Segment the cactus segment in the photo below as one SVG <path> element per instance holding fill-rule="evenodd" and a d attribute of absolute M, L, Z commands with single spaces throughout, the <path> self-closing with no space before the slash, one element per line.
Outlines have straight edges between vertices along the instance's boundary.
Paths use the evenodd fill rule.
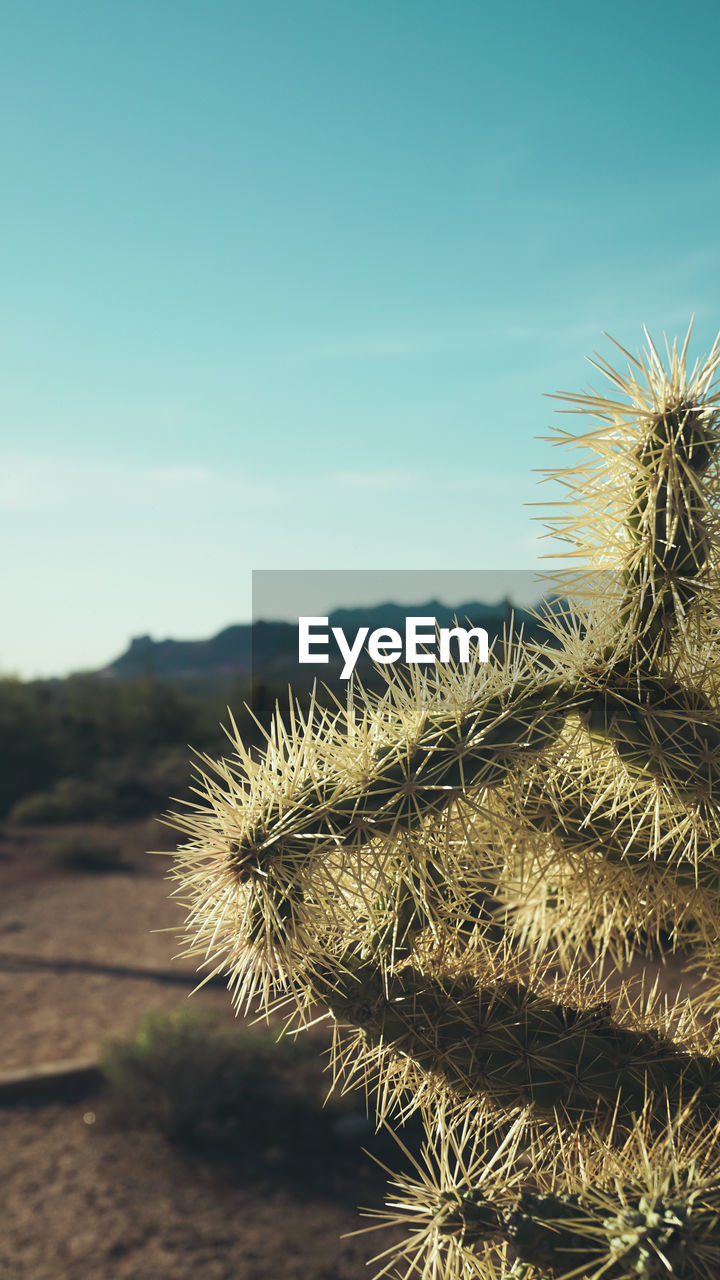
<path fill-rule="evenodd" d="M 696 1106 L 703 1115 L 720 1105 L 720 1062 L 711 1057 L 687 1054 L 658 1032 L 631 1030 L 613 1022 L 608 1005 L 581 1011 L 537 995 L 519 982 L 503 982 L 487 988 L 465 979 L 451 984 L 431 980 L 407 968 L 385 980 L 376 964 L 351 964 L 343 978 L 316 990 L 318 997 L 326 1001 L 337 1021 L 360 1028 L 370 1045 L 386 1045 L 399 1054 L 413 1060 L 422 1070 L 439 1076 L 461 1096 L 486 1097 L 505 1109 L 530 1106 L 536 1114 L 589 1122 L 601 1115 L 621 1117 L 624 1123 L 641 1114 L 649 1096 L 654 1097 L 660 1112 L 703 1089 Z"/>
<path fill-rule="evenodd" d="M 592 413 L 602 424 L 582 436 L 558 431 L 556 441 L 588 451 L 590 456 L 575 468 L 547 473 L 567 487 L 569 517 L 555 517 L 552 524 L 588 569 L 565 575 L 564 588 L 573 578 L 575 591 L 597 596 L 597 585 L 587 577 L 609 567 L 617 574 L 616 632 L 624 635 L 625 650 L 647 668 L 659 662 L 684 635 L 690 610 L 708 588 L 718 545 L 716 502 L 718 490 L 718 398 L 714 381 L 720 362 L 720 337 L 705 360 L 688 375 L 686 364 L 691 325 L 681 351 L 668 347 L 668 369 L 648 334 L 648 349 L 636 358 L 630 355 L 627 375 L 621 374 L 600 357 L 590 361 L 615 387 L 611 395 L 562 393 L 556 397 L 572 406 L 567 412 Z"/>
<path fill-rule="evenodd" d="M 674 790 L 681 799 L 712 801 L 720 795 L 720 719 L 712 706 L 698 693 L 681 687 L 669 680 L 657 678 L 627 678 L 609 679 L 592 701 L 585 716 L 585 722 L 591 735 L 612 739 L 624 764 L 635 773 L 649 775 Z"/>
<path fill-rule="evenodd" d="M 703 886 L 716 893 L 720 887 L 720 824 L 711 806 L 697 806 L 688 813 L 678 813 L 653 780 L 605 777 L 605 786 L 584 763 L 560 760 L 553 778 L 547 779 L 533 771 L 511 806 L 514 823 L 545 836 L 549 843 L 576 857 L 580 865 L 591 855 L 601 856 L 607 862 L 640 870 L 657 869 L 678 885 Z"/>
<path fill-rule="evenodd" d="M 351 707 L 344 719 L 324 724 L 320 734 L 312 722 L 298 728 L 294 741 L 277 725 L 263 762 L 244 759 L 232 779 L 231 793 L 205 778 L 210 805 L 200 806 L 200 818 L 182 816 L 183 827 L 200 836 L 178 851 L 180 891 L 192 890 L 189 919 L 196 928 L 194 950 L 219 960 L 218 942 L 224 917 L 233 922 L 223 939 L 233 964 L 233 982 L 239 1004 L 285 983 L 293 969 L 313 968 L 313 953 L 327 949 L 324 934 L 336 932 L 343 920 L 350 929 L 353 901 L 363 917 L 368 883 L 348 889 L 358 866 L 365 865 L 364 880 L 383 880 L 386 857 L 373 849 L 400 840 L 404 833 L 442 815 L 467 794 L 499 787 L 519 760 L 530 760 L 553 743 L 578 701 L 566 677 L 514 680 L 512 701 L 495 690 L 506 670 L 482 671 L 468 691 L 464 677 L 437 692 L 413 723 L 388 714 L 387 704 L 368 710 L 358 732 Z M 421 904 L 405 900 L 408 919 L 392 932 L 396 948 L 426 925 Z"/>
<path fill-rule="evenodd" d="M 516 690 L 514 706 L 508 707 L 505 696 L 478 696 L 478 708 L 459 719 L 449 710 L 429 711 L 416 735 L 382 745 L 363 760 L 359 771 L 347 766 L 341 775 L 336 771 L 306 787 L 289 814 L 283 813 L 274 825 L 261 818 L 265 835 L 259 848 L 254 842 L 255 828 L 246 839 L 260 863 L 286 857 L 303 860 L 317 856 L 326 845 L 393 836 L 413 826 L 430 814 L 439 813 L 467 790 L 500 786 L 518 757 L 529 758 L 555 740 L 574 704 L 572 691 L 560 680 L 553 684 Z"/>
<path fill-rule="evenodd" d="M 668 1276 L 681 1280 L 708 1280 L 716 1275 L 720 1259 L 720 1183 L 716 1173 L 717 1141 L 713 1126 L 689 1140 L 682 1113 L 676 1116 L 666 1132 L 650 1141 L 645 1120 L 611 1153 L 597 1132 L 556 1134 L 533 1133 L 522 1116 L 492 1141 L 489 1117 L 481 1115 L 471 1128 L 468 1114 L 451 1118 L 441 1109 L 438 1125 L 426 1124 L 428 1139 L 413 1170 L 394 1179 L 395 1193 L 386 1210 L 374 1211 L 372 1216 L 411 1231 L 413 1265 L 404 1278 L 496 1277 L 495 1262 L 502 1258 L 502 1276 L 526 1275 L 545 1280 L 625 1280 L 638 1276 L 653 1280 Z"/>
<path fill-rule="evenodd" d="M 668 647 L 706 580 L 706 574 L 711 548 L 712 508 L 701 482 L 718 451 L 718 440 L 712 429 L 713 418 L 701 404 L 681 398 L 659 410 L 647 423 L 637 454 L 637 471 L 626 526 L 632 550 L 623 573 L 624 596 L 619 610 L 620 621 L 631 623 L 651 659 Z"/>

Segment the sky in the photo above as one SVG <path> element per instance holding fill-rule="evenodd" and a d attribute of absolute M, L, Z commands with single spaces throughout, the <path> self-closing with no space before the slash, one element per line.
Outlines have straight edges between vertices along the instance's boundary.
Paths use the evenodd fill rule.
<path fill-rule="evenodd" d="M 603 330 L 634 352 L 650 333 L 683 336 L 694 313 L 693 357 L 708 350 L 720 325 L 720 102 L 716 65 L 720 18 L 715 4 L 512 2 L 490 5 L 481 0 L 39 0 L 11 3 L 3 5 L 0 53 L 0 160 L 3 178 L 0 251 L 0 533 L 4 549 L 0 673 L 32 677 L 105 666 L 137 635 L 199 639 L 250 616 L 252 570 L 529 570 L 550 550 L 533 504 L 557 499 L 536 473 L 570 461 L 540 438 L 562 424 L 547 393 L 603 384 L 584 356 L 617 357 Z"/>

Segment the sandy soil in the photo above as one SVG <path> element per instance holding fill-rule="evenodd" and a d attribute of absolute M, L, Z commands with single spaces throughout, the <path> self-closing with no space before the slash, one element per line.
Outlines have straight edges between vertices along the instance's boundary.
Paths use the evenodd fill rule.
<path fill-rule="evenodd" d="M 390 1241 L 386 1233 L 340 1240 L 363 1225 L 356 1204 L 381 1204 L 384 1181 L 370 1163 L 305 1195 L 266 1174 L 256 1183 L 244 1174 L 175 1155 L 162 1139 L 151 1134 L 117 1133 L 102 1122 L 102 1100 L 40 1106 L 17 1105 L 0 1109 L 0 1183 L 3 1187 L 3 1212 L 0 1224 L 0 1275 L 5 1280 L 192 1280 L 283 1280 L 354 1280 L 374 1274 L 365 1263 Z M 0 1039 L 0 1072 L 63 1060 L 97 1057 L 98 1042 L 131 1033 L 145 1010 L 185 1007 L 192 982 L 193 964 L 175 959 L 183 913 L 170 898 L 165 866 L 141 853 L 169 839 L 155 824 L 137 824 L 105 836 L 122 842 L 123 859 L 140 869 L 133 873 L 81 874 L 65 870 L 56 859 L 56 831 L 3 830 L 0 842 L 0 997 L 4 1014 Z M 188 973 L 187 987 L 93 971 L 93 965 L 131 966 Z M 222 988 L 206 988 L 192 997 L 193 1007 L 223 1010 L 231 1020 L 229 997 Z M 51 967 L 55 961 L 87 965 L 85 972 Z M 64 828 L 63 845 L 73 835 Z"/>
<path fill-rule="evenodd" d="M 0 1052 L 0 1072 L 52 1061 L 96 1056 L 99 1041 L 130 1034 L 145 1009 L 171 1009 L 187 999 L 195 981 L 195 963 L 176 959 L 184 913 L 169 896 L 174 886 L 165 878 L 170 863 L 143 855 L 143 849 L 157 847 L 158 837 L 168 839 L 154 823 L 130 825 L 119 837 L 128 863 L 141 868 L 137 873 L 85 874 L 69 873 L 44 856 L 44 844 L 52 848 L 53 832 L 22 833 L 20 844 L 6 828 L 5 861 L 0 866 L 0 999 L 4 1013 Z M 187 987 L 134 978 L 123 978 L 93 971 L 93 964 L 187 973 Z M 229 998 L 222 988 L 205 989 L 192 998 L 197 1007 L 229 1008 Z M 32 965 L 36 961 L 75 961 L 87 966 L 85 973 Z M 63 842 L 71 839 L 71 832 L 64 831 Z"/>
<path fill-rule="evenodd" d="M 83 1120 L 91 1116 L 84 1104 L 33 1109 L 18 1107 L 0 1116 L 0 1175 L 3 1187 L 3 1218 L 0 1230 L 0 1275 L 7 1280 L 197 1280 L 352 1280 L 370 1275 L 364 1262 L 381 1248 L 374 1237 L 339 1238 L 362 1224 L 349 1199 L 353 1191 L 359 1200 L 377 1200 L 375 1187 L 363 1194 L 362 1182 L 345 1186 L 345 1200 L 327 1197 L 303 1200 L 271 1182 L 245 1185 L 198 1162 L 177 1160 L 160 1140 L 148 1135 L 108 1133 Z"/>

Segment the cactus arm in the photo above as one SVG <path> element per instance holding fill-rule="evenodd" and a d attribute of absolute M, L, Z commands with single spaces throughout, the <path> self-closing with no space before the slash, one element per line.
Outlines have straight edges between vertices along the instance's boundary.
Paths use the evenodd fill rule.
<path fill-rule="evenodd" d="M 343 880 L 338 858 L 364 895 L 363 881 L 384 858 L 375 845 L 391 846 L 407 831 L 442 813 L 469 792 L 498 787 L 522 761 L 534 758 L 555 741 L 568 716 L 577 710 L 579 700 L 567 678 L 519 679 L 507 689 L 497 687 L 503 673 L 495 673 L 475 690 L 465 711 L 452 702 L 428 705 L 410 734 L 401 721 L 389 735 L 382 711 L 369 711 L 362 735 L 363 750 L 355 749 L 350 716 L 344 726 L 330 726 L 319 748 L 310 725 L 283 758 L 273 743 L 258 766 L 248 761 L 242 783 L 207 784 L 207 800 L 196 815 L 184 815 L 179 822 L 196 837 L 177 853 L 176 876 L 188 901 L 189 953 L 219 956 L 225 943 L 240 1001 L 251 998 L 259 987 L 268 993 L 276 979 L 287 987 L 294 969 L 306 969 L 306 958 L 324 947 L 318 902 L 351 923 L 335 884 Z M 398 941 L 424 927 L 422 904 L 416 901 Z M 384 944 L 391 949 L 398 944 L 397 930 Z"/>
<path fill-rule="evenodd" d="M 615 1113 L 626 1122 L 642 1111 L 648 1097 L 655 1099 L 660 1119 L 666 1114 L 668 1096 L 674 1104 L 703 1088 L 698 1105 L 704 1115 L 720 1102 L 720 1062 L 713 1058 L 690 1054 L 654 1031 L 633 1031 L 614 1022 L 606 1005 L 583 1012 L 536 994 L 519 982 L 501 982 L 487 988 L 467 979 L 444 983 L 405 969 L 384 979 L 378 966 L 367 962 L 349 967 L 344 976 L 317 990 L 318 997 L 326 1001 L 337 1022 L 360 1028 L 370 1046 L 383 1046 L 414 1061 L 425 1073 L 434 1073 L 462 1097 L 486 1097 L 504 1109 L 529 1106 L 540 1116 L 565 1116 L 575 1121 L 592 1121 L 597 1110 L 607 1118 Z"/>
<path fill-rule="evenodd" d="M 577 706 L 577 697 L 564 680 L 515 689 L 512 694 L 494 693 L 477 698 L 478 705 L 460 717 L 451 709 L 428 712 L 417 734 L 410 738 L 402 736 L 373 750 L 359 768 L 330 769 L 324 776 L 302 779 L 298 789 L 274 809 L 264 804 L 262 777 L 255 774 L 256 792 L 260 792 L 260 804 L 251 801 L 237 812 L 237 832 L 231 852 L 239 880 L 278 861 L 305 862 L 341 842 L 362 843 L 377 836 L 389 837 L 442 810 L 468 790 L 501 785 L 520 758 L 530 758 L 555 740 L 567 717 Z M 339 740 L 329 745 L 333 756 L 348 745 Z"/>
<path fill-rule="evenodd" d="M 624 592 L 619 611 L 619 623 L 630 625 L 645 656 L 654 662 L 675 638 L 706 578 L 712 539 L 713 514 L 711 498 L 702 482 L 718 451 L 718 435 L 712 431 L 714 417 L 703 404 L 681 398 L 651 416 L 636 455 L 636 475 L 626 525 L 630 550 L 623 573 Z"/>
<path fill-rule="evenodd" d="M 652 677 L 627 677 L 622 674 L 615 678 L 611 677 L 592 700 L 585 721 L 590 734 L 613 741 L 622 761 L 631 771 L 651 776 L 672 790 L 681 801 L 713 801 L 720 797 L 720 719 L 715 708 L 699 693 L 682 687 L 672 680 Z"/>
<path fill-rule="evenodd" d="M 465 1251 L 481 1250 L 487 1243 L 506 1241 L 515 1256 L 518 1275 L 528 1266 L 545 1280 L 623 1280 L 630 1275 L 655 1280 L 668 1276 L 690 1279 L 710 1272 L 695 1270 L 694 1251 L 704 1255 L 705 1262 L 720 1263 L 720 1222 L 718 1188 L 714 1186 L 711 1204 L 696 1204 L 696 1197 L 679 1190 L 673 1195 L 649 1196 L 624 1188 L 618 1212 L 608 1215 L 607 1204 L 592 1194 L 539 1192 L 528 1186 L 514 1195 L 500 1195 L 492 1202 L 468 1187 L 444 1193 L 444 1204 L 436 1215 L 436 1229 L 440 1237 L 454 1237 Z"/>
<path fill-rule="evenodd" d="M 707 588 L 718 546 L 717 523 L 718 459 L 720 448 L 718 396 L 714 379 L 720 364 L 720 335 L 703 363 L 686 373 L 689 330 L 681 354 L 674 344 L 667 371 L 648 333 L 648 350 L 636 358 L 620 347 L 629 360 L 628 374 L 622 375 L 601 357 L 590 361 L 616 388 L 609 396 L 596 393 L 559 393 L 556 398 L 573 406 L 567 412 L 592 413 L 603 423 L 586 434 L 559 433 L 561 442 L 589 450 L 592 457 L 577 467 L 550 473 L 570 490 L 568 519 L 555 520 L 561 536 L 575 547 L 575 554 L 585 561 L 591 577 L 579 575 L 578 590 L 597 599 L 597 583 L 592 580 L 597 571 L 609 567 L 619 575 L 620 591 L 614 624 L 622 649 L 635 665 L 647 670 L 664 662 L 674 645 L 687 645 L 686 624 L 691 608 Z"/>
<path fill-rule="evenodd" d="M 712 811 L 688 821 L 687 816 L 674 814 L 671 806 L 660 807 L 658 798 L 643 790 L 634 797 L 627 792 L 617 794 L 615 806 L 584 775 L 560 764 L 558 784 L 533 776 L 511 808 L 515 823 L 545 836 L 550 844 L 582 859 L 586 855 L 602 856 L 610 864 L 629 866 L 641 872 L 651 867 L 665 872 L 675 883 L 692 887 L 700 885 L 715 893 L 720 887 L 720 829 Z"/>

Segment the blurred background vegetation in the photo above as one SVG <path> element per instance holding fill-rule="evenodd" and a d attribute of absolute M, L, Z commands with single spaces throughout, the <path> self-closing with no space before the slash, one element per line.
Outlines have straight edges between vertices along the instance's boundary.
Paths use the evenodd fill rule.
<path fill-rule="evenodd" d="M 93 675 L 76 675 L 65 679 L 24 682 L 13 678 L 0 679 L 0 756 L 5 764 L 0 774 L 0 818 L 16 823 L 113 822 L 148 817 L 166 808 L 170 797 L 187 795 L 192 775 L 193 749 L 217 756 L 228 753 L 229 743 L 220 726 L 228 723 L 227 706 L 231 706 L 244 740 L 259 742 L 262 735 L 246 703 L 267 722 L 279 691 L 262 687 L 254 696 L 248 684 L 221 690 L 215 685 L 190 691 L 149 675 L 120 682 Z"/>

